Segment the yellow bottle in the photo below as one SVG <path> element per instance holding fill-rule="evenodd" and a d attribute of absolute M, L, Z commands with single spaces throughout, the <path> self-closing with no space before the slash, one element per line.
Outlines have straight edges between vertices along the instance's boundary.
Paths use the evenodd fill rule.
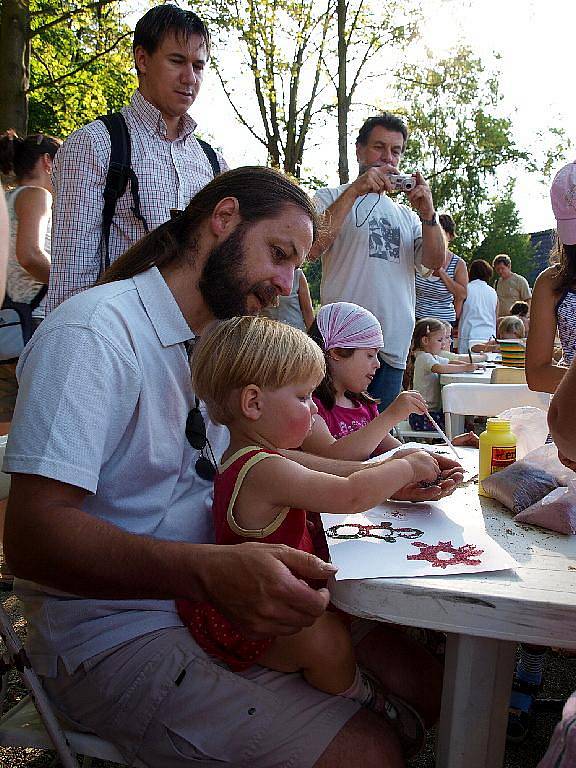
<path fill-rule="evenodd" d="M 510 421 L 496 418 L 488 418 L 487 423 L 487 429 L 480 435 L 479 462 L 479 478 L 478 491 L 480 495 L 490 495 L 484 491 L 482 485 L 482 480 L 495 472 L 500 471 L 516 461 L 516 437 L 510 430 Z"/>

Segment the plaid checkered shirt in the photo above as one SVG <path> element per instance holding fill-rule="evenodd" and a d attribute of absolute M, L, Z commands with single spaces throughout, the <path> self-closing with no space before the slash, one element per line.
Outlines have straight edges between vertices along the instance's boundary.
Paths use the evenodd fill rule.
<path fill-rule="evenodd" d="M 93 285 L 100 275 L 102 267 L 101 241 L 103 196 L 111 149 L 110 136 L 104 124 L 97 120 L 74 132 L 59 149 L 53 166 L 54 200 L 52 239 L 52 262 L 46 308 L 48 313 L 68 297 Z M 178 137 L 173 141 L 167 140 L 167 128 L 159 110 L 147 101 L 137 89 L 128 105 L 121 110 L 130 132 L 132 167 L 138 179 L 141 210 L 150 229 L 155 228 L 170 218 L 170 208 L 184 209 L 195 194 L 213 178 L 213 172 L 206 156 L 193 133 L 197 124 L 187 113 L 181 118 Z M 143 224 L 136 219 L 132 211 L 132 196 L 129 183 L 125 194 L 118 200 L 111 228 L 109 246 L 111 263 L 130 246 L 145 234 Z M 222 171 L 228 170 L 224 159 L 218 153 L 218 160 Z"/>

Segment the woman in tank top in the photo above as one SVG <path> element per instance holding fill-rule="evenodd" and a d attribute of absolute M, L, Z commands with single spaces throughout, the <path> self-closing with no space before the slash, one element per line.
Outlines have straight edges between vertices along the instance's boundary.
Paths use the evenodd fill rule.
<path fill-rule="evenodd" d="M 451 216 L 447 214 L 440 214 L 439 221 L 444 235 L 447 250 L 445 262 L 442 268 L 435 270 L 425 277 L 417 271 L 415 279 L 416 299 L 415 315 L 417 320 L 426 317 L 432 317 L 454 325 L 458 317 L 467 294 L 468 274 L 465 261 L 454 254 L 449 250 L 449 246 L 455 235 L 455 225 Z"/>
<path fill-rule="evenodd" d="M 50 261 L 52 186 L 50 177 L 53 159 L 60 144 L 59 140 L 43 134 L 33 134 L 20 139 L 13 130 L 0 136 L 0 169 L 5 175 L 14 174 L 16 184 L 6 192 L 6 198 L 9 220 L 9 247 L 7 269 L 6 294 L 15 302 L 30 304 L 41 291 L 45 292 L 49 277 Z M 0 367 L 0 421 L 5 423 L 11 420 L 17 392 L 17 384 L 15 374 L 15 363 L 3 363 Z M 41 303 L 32 315 L 40 321 L 43 315 L 43 308 Z"/>
<path fill-rule="evenodd" d="M 540 274 L 536 280 L 530 310 L 530 325 L 526 354 L 526 371 L 528 384 L 532 390 L 554 393 L 576 353 L 576 194 L 576 161 L 562 168 L 555 177 L 551 190 L 552 205 L 557 221 L 557 246 L 552 258 L 555 263 Z M 556 333 L 559 338 L 562 349 L 562 359 L 558 365 L 554 364 L 553 356 Z"/>

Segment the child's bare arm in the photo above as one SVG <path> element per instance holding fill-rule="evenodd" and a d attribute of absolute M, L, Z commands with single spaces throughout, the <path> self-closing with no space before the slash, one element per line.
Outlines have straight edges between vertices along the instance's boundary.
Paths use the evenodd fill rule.
<path fill-rule="evenodd" d="M 324 419 L 317 415 L 311 432 L 304 442 L 302 447 L 305 451 L 330 458 L 353 460 L 364 460 L 371 456 L 378 448 L 380 452 L 390 450 L 399 444 L 388 432 L 401 421 L 407 418 L 410 413 L 426 414 L 426 402 L 420 393 L 415 391 L 405 391 L 400 394 L 387 409 L 363 427 L 343 437 L 336 439 L 331 435 Z"/>
<path fill-rule="evenodd" d="M 461 364 L 457 363 L 451 363 L 449 364 L 436 364 L 432 366 L 430 370 L 434 373 L 441 374 L 459 373 L 466 372 L 471 372 L 480 367 L 474 363 Z"/>
<path fill-rule="evenodd" d="M 408 484 L 415 482 L 436 480 L 439 474 L 439 467 L 435 457 L 424 451 L 417 451 L 403 458 L 371 465 L 360 471 L 343 478 L 307 469 L 296 463 L 281 457 L 276 457 L 259 462 L 251 469 L 244 482 L 235 506 L 235 515 L 240 515 L 239 523 L 250 529 L 247 519 L 251 514 L 250 510 L 267 505 L 271 509 L 289 506 L 317 512 L 330 512 L 338 514 L 349 514 L 364 511 L 380 503 Z"/>

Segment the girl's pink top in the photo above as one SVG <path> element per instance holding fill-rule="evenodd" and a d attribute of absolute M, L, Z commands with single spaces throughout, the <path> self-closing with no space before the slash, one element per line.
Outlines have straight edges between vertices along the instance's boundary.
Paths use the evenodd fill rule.
<path fill-rule="evenodd" d="M 331 434 L 335 439 L 339 439 L 360 429 L 368 424 L 378 416 L 378 411 L 376 403 L 366 404 L 360 404 L 356 407 L 351 408 L 335 405 L 329 411 L 315 395 L 313 399 L 318 408 L 319 415 L 323 418 L 326 423 Z"/>

